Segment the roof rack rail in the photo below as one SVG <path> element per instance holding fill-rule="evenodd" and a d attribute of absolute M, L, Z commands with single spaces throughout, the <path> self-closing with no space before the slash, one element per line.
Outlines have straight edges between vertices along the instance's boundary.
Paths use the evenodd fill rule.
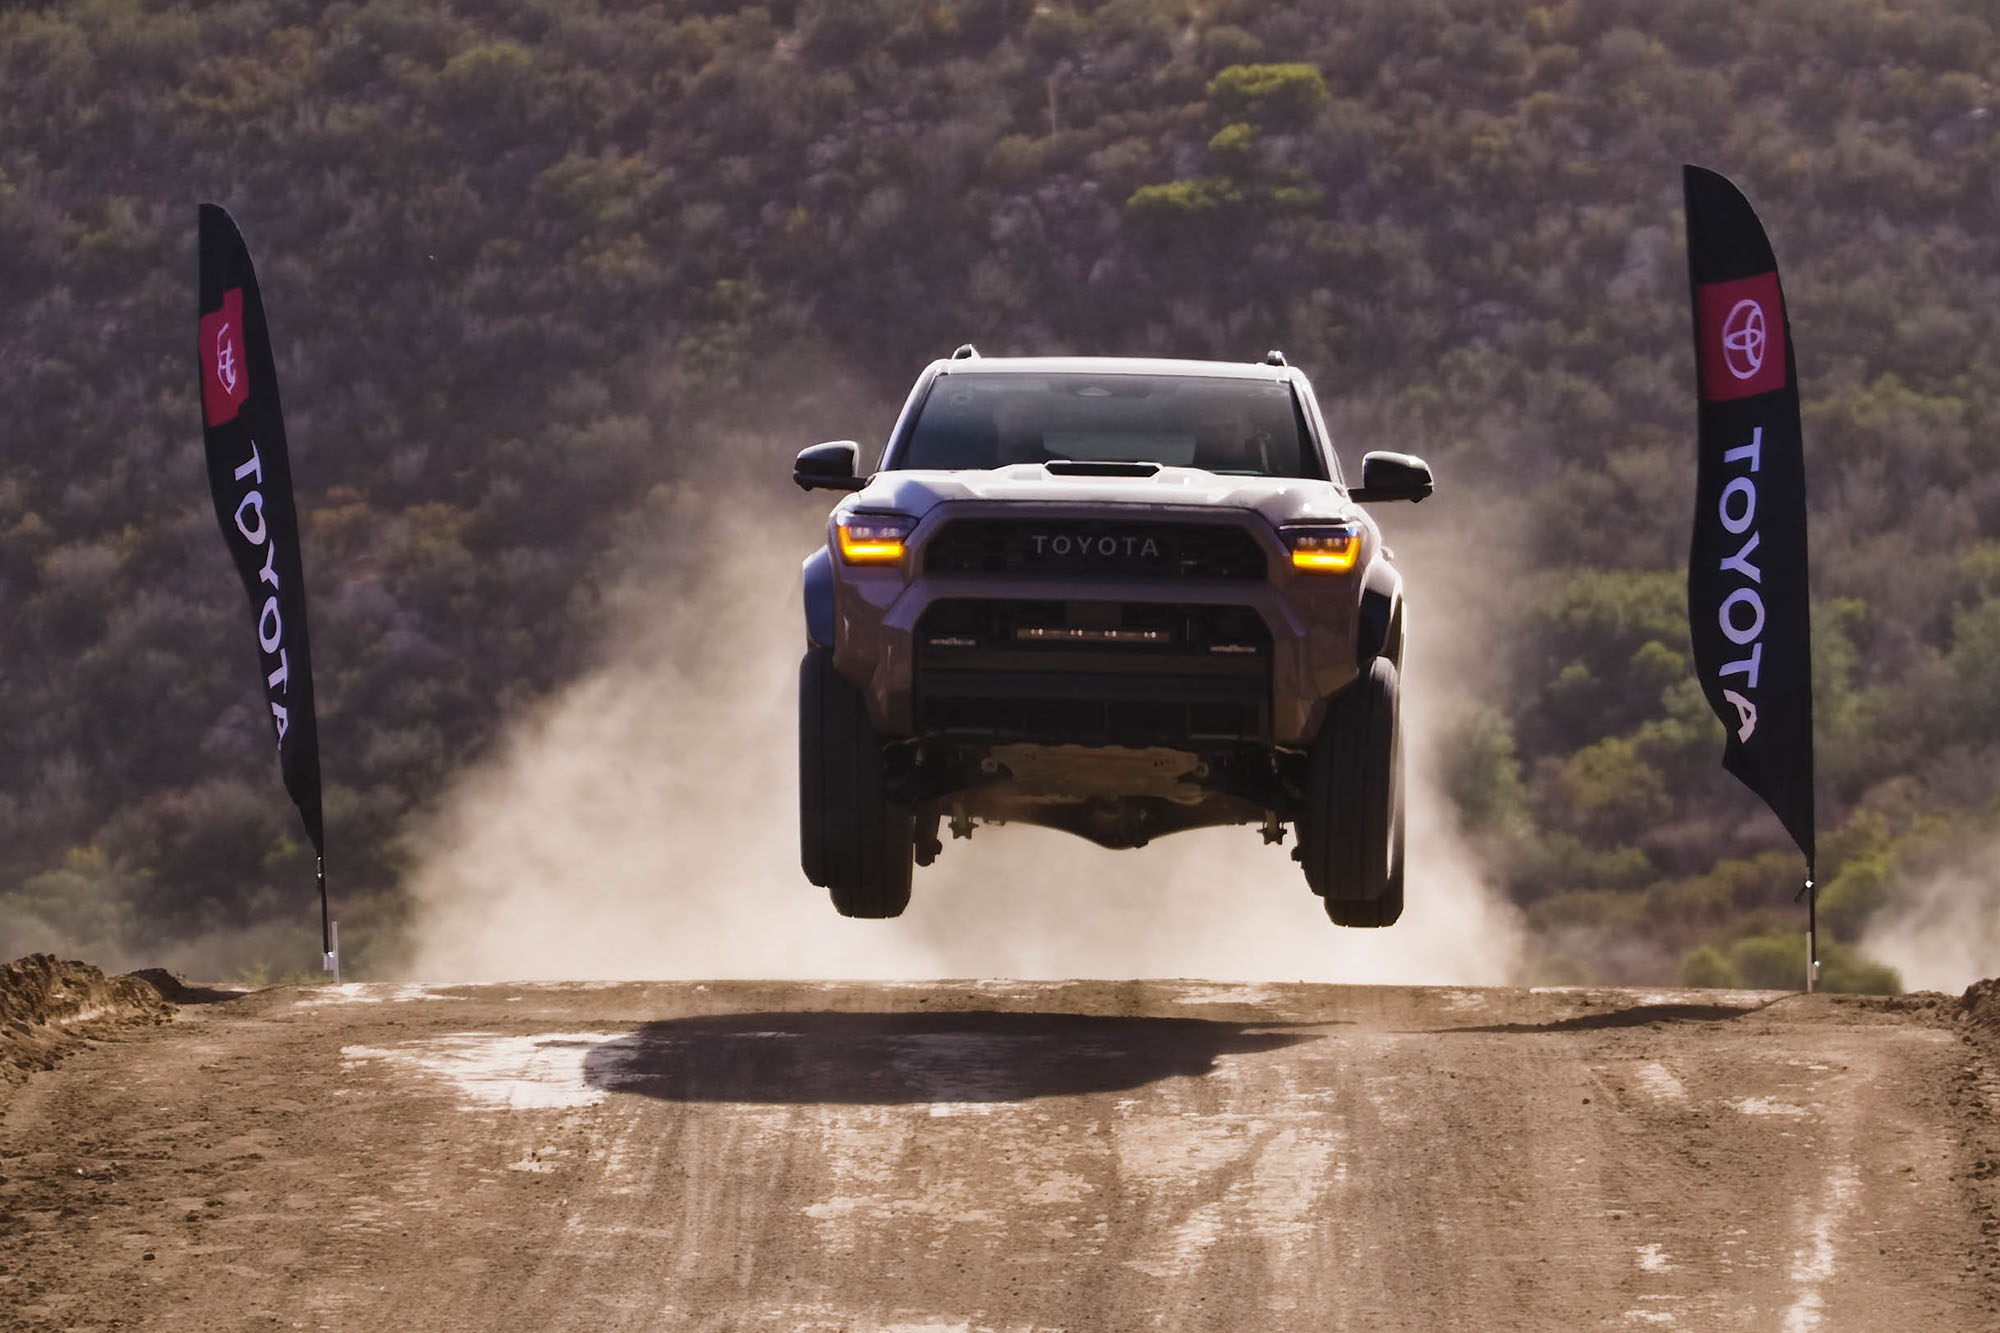
<path fill-rule="evenodd" d="M 974 345 L 969 342 L 961 345 L 952 352 L 950 359 L 954 361 L 979 358 L 980 354 Z"/>
<path fill-rule="evenodd" d="M 1283 352 L 1275 348 L 1266 352 L 1263 358 L 1263 363 L 1270 366 L 1285 367 L 1289 364 Z"/>

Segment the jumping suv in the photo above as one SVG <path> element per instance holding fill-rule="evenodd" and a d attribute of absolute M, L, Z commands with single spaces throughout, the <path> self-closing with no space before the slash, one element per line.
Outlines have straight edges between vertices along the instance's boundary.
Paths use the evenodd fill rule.
<path fill-rule="evenodd" d="M 1430 469 L 1407 454 L 1368 453 L 1359 487 L 1347 487 L 1309 382 L 1277 352 L 1254 364 L 1118 358 L 982 358 L 969 345 L 921 372 L 873 474 L 862 475 L 854 441 L 818 444 L 797 455 L 796 484 L 847 493 L 829 514 L 826 543 L 803 564 L 807 646 L 800 673 L 800 821 L 802 869 L 846 917 L 896 917 L 909 903 L 913 870 L 940 855 L 942 829 L 967 839 L 979 822 L 1023 822 L 1066 831 L 1110 848 L 1131 848 L 1176 831 L 1214 825 L 1255 824 L 1269 845 L 1296 829 L 1295 858 L 1335 924 L 1386 927 L 1402 913 L 1405 876 L 1399 682 L 1404 646 L 1403 582 L 1364 503 L 1428 497 Z"/>

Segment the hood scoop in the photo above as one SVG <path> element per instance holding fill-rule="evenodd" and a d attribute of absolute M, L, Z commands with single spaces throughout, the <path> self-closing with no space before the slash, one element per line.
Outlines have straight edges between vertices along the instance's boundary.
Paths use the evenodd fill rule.
<path fill-rule="evenodd" d="M 1146 461 L 1091 460 L 1052 460 L 1043 465 L 1048 474 L 1060 476 L 1127 477 L 1150 477 L 1158 475 L 1162 469 L 1159 463 Z"/>

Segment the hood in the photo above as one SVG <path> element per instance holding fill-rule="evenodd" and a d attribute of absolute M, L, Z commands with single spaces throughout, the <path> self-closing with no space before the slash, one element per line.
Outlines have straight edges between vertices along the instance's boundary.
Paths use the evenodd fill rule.
<path fill-rule="evenodd" d="M 956 502 L 1009 502 L 1047 506 L 1223 508 L 1257 512 L 1272 524 L 1302 520 L 1334 521 L 1362 517 L 1340 486 L 1323 480 L 1220 475 L 1196 468 L 1163 467 L 1152 476 L 1056 476 L 1040 465 L 1023 463 L 986 471 L 893 471 L 878 473 L 864 489 L 851 495 L 840 508 L 897 512 L 921 519 L 935 507 Z"/>

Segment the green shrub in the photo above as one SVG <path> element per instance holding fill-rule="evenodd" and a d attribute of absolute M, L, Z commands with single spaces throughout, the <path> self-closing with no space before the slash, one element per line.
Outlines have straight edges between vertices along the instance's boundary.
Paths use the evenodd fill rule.
<path fill-rule="evenodd" d="M 1831 992 L 1863 994 L 1896 995 L 1904 991 L 1899 972 L 1891 967 L 1868 960 L 1851 947 L 1823 939 L 1821 946 L 1821 966 L 1820 989 Z"/>
<path fill-rule="evenodd" d="M 1302 63 L 1233 65 L 1223 69 L 1208 83 L 1208 98 L 1227 115 L 1249 114 L 1261 119 L 1299 123 L 1331 99 L 1325 80 L 1316 66 Z"/>
<path fill-rule="evenodd" d="M 1228 24 L 1220 24 L 1203 31 L 1199 40 L 1200 50 L 1205 62 L 1211 67 L 1248 64 L 1263 51 L 1263 42 L 1253 34 L 1240 27 Z"/>
<path fill-rule="evenodd" d="M 1741 987 L 1741 979 L 1734 966 L 1724 954 L 1711 945 L 1701 945 L 1684 955 L 1679 970 L 1679 981 L 1684 986 L 1699 988 L 1733 989 Z"/>
<path fill-rule="evenodd" d="M 1768 934 L 1739 939 L 1727 947 L 1727 961 L 1744 986 L 1756 989 L 1803 990 L 1805 962 L 1804 936 L 1801 931 Z"/>
<path fill-rule="evenodd" d="M 1502 829 L 1518 824 L 1525 816 L 1527 797 L 1521 774 L 1511 722 L 1498 708 L 1480 707 L 1465 713 L 1448 732 L 1442 745 L 1444 790 L 1463 827 L 1475 831 Z"/>
<path fill-rule="evenodd" d="M 1009 134 L 998 139 L 988 151 L 984 164 L 984 174 L 990 179 L 1003 184 L 1017 184 L 1035 180 L 1043 171 L 1046 141 L 1022 134 Z"/>
<path fill-rule="evenodd" d="M 1886 855 L 1851 861 L 1819 890 L 1819 915 L 1822 928 L 1835 936 L 1851 938 L 1858 935 L 1867 921 L 1889 898 L 1892 864 Z"/>
<path fill-rule="evenodd" d="M 1218 168 L 1228 172 L 1241 172 L 1253 162 L 1257 146 L 1258 132 L 1255 126 L 1244 122 L 1234 122 L 1225 126 L 1211 137 L 1207 146 L 1210 159 Z"/>
<path fill-rule="evenodd" d="M 1242 206 L 1246 200 L 1243 190 L 1232 182 L 1208 177 L 1139 187 L 1127 200 L 1127 207 L 1136 213 L 1155 216 L 1189 215 L 1212 212 Z"/>
<path fill-rule="evenodd" d="M 1798 930 L 1773 931 L 1737 939 L 1726 948 L 1726 965 L 1739 977 L 1739 984 L 1748 988 L 1798 991 L 1805 989 L 1805 940 L 1802 925 Z M 1828 939 L 1823 931 L 1819 942 L 1821 971 L 1818 989 L 1830 992 L 1894 995 L 1902 992 L 1900 976 L 1891 968 L 1868 959 L 1850 946 Z"/>

